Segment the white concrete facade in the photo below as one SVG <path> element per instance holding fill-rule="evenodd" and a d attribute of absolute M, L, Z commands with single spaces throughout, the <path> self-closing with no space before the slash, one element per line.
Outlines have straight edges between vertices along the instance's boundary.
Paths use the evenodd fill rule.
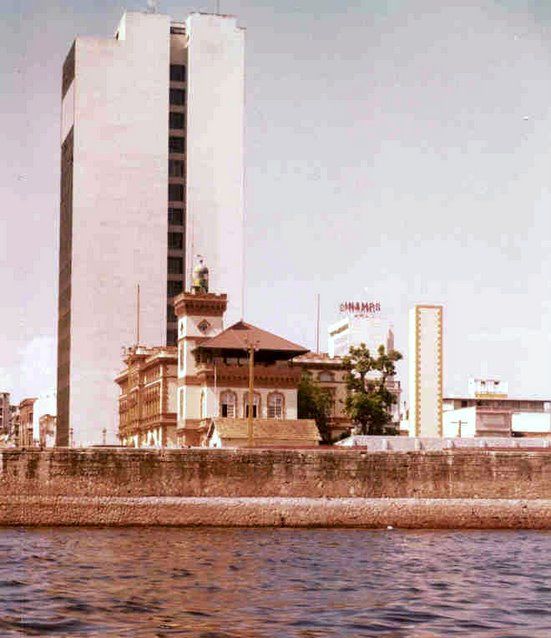
<path fill-rule="evenodd" d="M 328 331 L 328 353 L 330 357 L 344 356 L 348 355 L 350 346 L 358 346 L 364 342 L 372 354 L 376 355 L 379 346 L 384 345 L 387 351 L 394 349 L 394 339 L 391 325 L 388 320 L 380 315 L 362 317 L 345 317 L 329 326 Z"/>
<path fill-rule="evenodd" d="M 411 436 L 424 436 L 431 437 L 443 435 L 442 401 L 443 387 L 443 306 L 417 305 L 410 312 L 409 337 L 409 374 L 410 412 L 409 419 Z"/>
<path fill-rule="evenodd" d="M 108 442 L 116 442 L 117 420 L 117 389 L 114 381 L 120 362 L 121 348 L 136 342 L 135 302 L 138 283 L 141 291 L 140 336 L 144 343 L 164 344 L 166 340 L 166 285 L 167 223 L 169 39 L 170 21 L 167 16 L 129 13 L 122 18 L 118 39 L 78 38 L 75 43 L 75 78 L 63 101 L 63 135 L 73 123 L 74 148 L 72 220 L 69 426 L 75 446 L 102 443 L 102 429 L 106 429 Z"/>
<path fill-rule="evenodd" d="M 186 201 L 187 217 L 186 254 L 187 272 L 191 273 L 195 256 L 199 254 L 205 257 L 211 273 L 210 289 L 227 292 L 228 306 L 226 320 L 229 326 L 243 317 L 243 184 L 244 178 L 243 157 L 244 95 L 244 30 L 237 27 L 235 18 L 216 15 L 192 14 L 185 21 L 188 38 L 187 157 L 187 180 Z"/>
<path fill-rule="evenodd" d="M 74 46 L 74 77 L 62 100 L 61 144 L 72 131 L 73 145 L 70 234 L 69 301 L 60 316 L 58 361 L 70 359 L 62 384 L 58 381 L 58 444 L 67 444 L 70 432 L 75 446 L 103 443 L 103 429 L 107 429 L 107 443 L 117 442 L 117 388 L 114 382 L 120 363 L 121 348 L 136 343 L 136 289 L 140 285 L 140 344 L 165 345 L 167 338 L 167 300 L 169 117 L 171 46 L 171 17 L 151 13 L 129 12 L 124 15 L 113 39 L 78 37 Z M 213 267 L 215 287 L 232 292 L 234 317 L 241 315 L 243 268 L 243 140 L 244 34 L 232 17 L 192 14 L 185 23 L 189 52 L 186 93 L 186 162 L 185 201 L 188 208 L 185 225 L 186 259 L 190 265 L 194 254 L 201 253 Z M 191 267 L 185 271 L 188 280 Z"/>

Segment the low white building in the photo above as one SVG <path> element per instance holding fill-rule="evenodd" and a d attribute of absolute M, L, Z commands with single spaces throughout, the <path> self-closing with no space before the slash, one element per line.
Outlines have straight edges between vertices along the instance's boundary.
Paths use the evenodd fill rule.
<path fill-rule="evenodd" d="M 459 438 L 480 437 L 492 438 L 499 437 L 551 437 L 551 412 L 513 412 L 505 408 L 495 408 L 480 406 L 467 407 L 443 411 L 443 436 L 449 438 L 455 437 Z"/>
<path fill-rule="evenodd" d="M 530 437 L 551 437 L 551 413 L 513 413 L 511 427 L 513 436 Z"/>

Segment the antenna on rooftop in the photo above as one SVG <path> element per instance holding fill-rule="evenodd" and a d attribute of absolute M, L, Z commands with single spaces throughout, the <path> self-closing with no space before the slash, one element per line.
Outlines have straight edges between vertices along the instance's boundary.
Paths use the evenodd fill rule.
<path fill-rule="evenodd" d="M 157 13 L 158 9 L 158 0 L 147 0 L 147 12 L 150 13 Z"/>
<path fill-rule="evenodd" d="M 316 353 L 319 354 L 320 352 L 320 296 L 319 292 L 316 296 Z"/>
<path fill-rule="evenodd" d="M 137 284 L 137 292 L 136 315 L 136 346 L 139 346 L 140 338 L 140 286 L 141 285 Z"/>

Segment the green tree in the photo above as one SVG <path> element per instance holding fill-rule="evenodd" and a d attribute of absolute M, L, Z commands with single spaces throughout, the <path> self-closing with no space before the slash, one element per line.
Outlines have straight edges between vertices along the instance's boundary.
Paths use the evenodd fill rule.
<path fill-rule="evenodd" d="M 331 436 L 329 424 L 329 418 L 332 402 L 331 396 L 313 377 L 309 371 L 304 371 L 298 386 L 297 408 L 298 414 L 298 418 L 306 418 L 315 420 L 323 443 L 331 443 Z"/>
<path fill-rule="evenodd" d="M 373 356 L 365 344 L 361 343 L 358 347 L 350 347 L 349 354 L 343 358 L 343 364 L 347 373 L 345 378 L 347 393 L 345 401 L 345 412 L 352 421 L 358 427 L 360 434 L 380 435 L 385 433 L 391 420 L 391 408 L 397 399 L 388 389 L 387 382 L 395 376 L 396 372 L 395 363 L 402 359 L 402 355 L 393 349 L 387 353 L 383 345 L 378 347 L 377 356 Z"/>

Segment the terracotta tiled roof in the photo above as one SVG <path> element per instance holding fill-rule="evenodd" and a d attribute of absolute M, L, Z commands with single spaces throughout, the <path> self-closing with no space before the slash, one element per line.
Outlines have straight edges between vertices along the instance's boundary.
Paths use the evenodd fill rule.
<path fill-rule="evenodd" d="M 310 419 L 253 419 L 253 439 L 270 439 L 275 443 L 286 440 L 309 442 L 320 440 L 319 432 L 314 420 Z M 211 427 L 215 428 L 222 439 L 246 439 L 248 435 L 248 419 L 214 418 L 211 422 Z"/>
<path fill-rule="evenodd" d="M 292 356 L 307 353 L 308 349 L 243 321 L 239 321 L 216 336 L 201 343 L 197 349 L 226 350 L 246 350 L 250 344 L 254 344 L 256 351 L 274 351 L 286 353 Z"/>

